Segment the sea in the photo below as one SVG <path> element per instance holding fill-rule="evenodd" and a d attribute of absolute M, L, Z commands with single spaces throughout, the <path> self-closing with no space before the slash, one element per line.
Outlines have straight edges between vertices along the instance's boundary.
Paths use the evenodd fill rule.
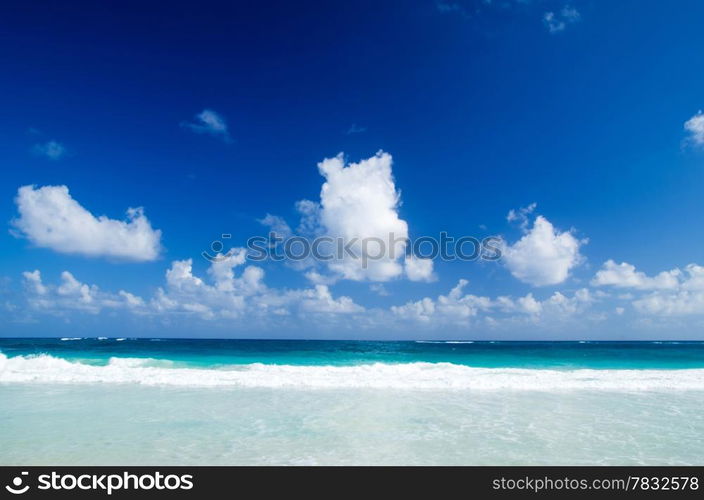
<path fill-rule="evenodd" d="M 686 465 L 704 465 L 704 342 L 586 342 L 386 341 L 255 340 L 128 338 L 0 338 L 0 465 Z"/>

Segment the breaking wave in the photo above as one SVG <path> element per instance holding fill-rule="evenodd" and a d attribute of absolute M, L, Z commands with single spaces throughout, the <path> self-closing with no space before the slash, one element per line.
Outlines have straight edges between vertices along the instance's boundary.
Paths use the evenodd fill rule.
<path fill-rule="evenodd" d="M 8 357 L 0 352 L 0 383 L 131 384 L 155 386 L 207 387 L 310 388 L 354 388 L 462 390 L 490 391 L 495 390 L 540 391 L 575 390 L 634 391 L 658 390 L 663 391 L 704 390 L 704 369 L 652 370 L 595 370 L 591 369 L 557 370 L 505 368 L 479 368 L 447 363 L 378 363 L 350 366 L 303 366 L 264 364 L 258 363 L 208 368 L 186 368 L 173 366 L 172 361 L 140 358 L 112 358 L 104 365 L 92 365 L 47 355 Z"/>

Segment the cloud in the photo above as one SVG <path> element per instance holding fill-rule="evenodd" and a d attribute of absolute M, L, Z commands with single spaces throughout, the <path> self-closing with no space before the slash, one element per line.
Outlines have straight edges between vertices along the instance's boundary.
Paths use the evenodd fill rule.
<path fill-rule="evenodd" d="M 379 283 L 372 283 L 369 288 L 373 292 L 380 296 L 385 297 L 390 295 L 390 294 L 384 285 L 385 284 Z"/>
<path fill-rule="evenodd" d="M 591 283 L 594 286 L 610 286 L 644 292 L 649 292 L 640 295 L 626 294 L 618 297 L 623 300 L 629 300 L 637 311 L 642 314 L 665 316 L 699 315 L 704 314 L 704 267 L 696 264 L 690 264 L 681 269 L 677 268 L 667 271 L 663 271 L 654 276 L 648 276 L 644 273 L 636 270 L 635 266 L 624 262 L 619 265 L 609 259 L 596 274 Z"/>
<path fill-rule="evenodd" d="M 125 291 L 121 290 L 116 294 L 102 292 L 96 285 L 88 285 L 77 280 L 72 273 L 65 271 L 61 273 L 60 283 L 56 285 L 45 285 L 42 280 L 40 270 L 30 272 L 23 272 L 23 279 L 29 306 L 34 309 L 43 312 L 63 316 L 72 311 L 76 311 L 93 314 L 97 314 L 106 309 L 124 309 L 133 312 L 143 312 L 145 303 L 141 298 Z"/>
<path fill-rule="evenodd" d="M 32 151 L 37 155 L 43 156 L 51 160 L 58 160 L 66 155 L 66 149 L 61 143 L 51 140 L 45 143 L 37 144 L 33 147 Z"/>
<path fill-rule="evenodd" d="M 684 123 L 684 128 L 689 134 L 688 140 L 693 144 L 699 146 L 704 145 L 704 114 L 700 111 Z"/>
<path fill-rule="evenodd" d="M 196 133 L 213 135 L 220 138 L 224 141 L 228 143 L 232 142 L 232 138 L 230 137 L 227 124 L 225 120 L 221 115 L 214 111 L 209 109 L 204 109 L 203 111 L 194 116 L 194 122 L 182 122 L 181 126 L 190 130 Z"/>
<path fill-rule="evenodd" d="M 301 200 L 295 203 L 295 207 L 300 215 L 300 222 L 297 229 L 298 233 L 307 236 L 319 236 L 323 231 L 320 225 L 320 204 L 309 200 Z"/>
<path fill-rule="evenodd" d="M 526 207 L 519 208 L 518 210 L 511 209 L 508 214 L 506 218 L 508 222 L 518 222 L 521 229 L 525 231 L 529 223 L 529 215 L 533 213 L 537 207 L 537 203 L 534 202 Z"/>
<path fill-rule="evenodd" d="M 193 263 L 191 259 L 172 262 L 171 266 L 166 273 L 166 285 L 158 289 L 156 295 L 150 302 L 150 309 L 156 313 L 165 313 L 194 315 L 206 320 L 212 320 L 218 318 L 245 318 L 249 321 L 261 320 L 270 322 L 275 316 L 287 316 L 295 313 L 303 316 L 311 314 L 335 315 L 361 312 L 365 310 L 348 297 L 334 297 L 326 284 L 318 284 L 308 289 L 279 290 L 267 287 L 264 281 L 264 270 L 256 266 L 246 266 L 237 276 L 233 269 L 245 265 L 245 249 L 235 249 L 231 257 L 212 261 L 208 270 L 209 281 L 193 275 Z"/>
<path fill-rule="evenodd" d="M 358 126 L 357 124 L 352 124 L 346 132 L 346 135 L 350 135 L 355 134 L 362 133 L 366 132 L 367 128 L 362 126 Z"/>
<path fill-rule="evenodd" d="M 269 228 L 271 234 L 272 232 L 276 238 L 280 239 L 284 239 L 289 237 L 292 235 L 292 231 L 285 220 L 282 217 L 270 214 L 266 214 L 266 216 L 262 219 L 258 220 L 258 222 L 265 226 Z"/>
<path fill-rule="evenodd" d="M 435 6 L 438 12 L 445 14 L 451 14 L 453 13 L 458 14 L 464 17 L 469 17 L 469 12 L 463 6 L 456 2 L 451 2 L 440 0 L 435 1 Z"/>
<path fill-rule="evenodd" d="M 410 281 L 421 281 L 428 282 L 435 281 L 437 278 L 433 271 L 433 261 L 430 259 L 420 258 L 412 256 L 408 256 L 405 260 L 404 265 L 404 270 L 407 277 Z"/>
<path fill-rule="evenodd" d="M 283 290 L 271 289 L 264 284 L 264 271 L 256 266 L 246 266 L 238 278 L 232 269 L 244 264 L 244 249 L 233 258 L 212 262 L 208 273 L 211 277 L 212 285 L 192 274 L 192 260 L 174 261 L 167 273 L 166 288 L 159 289 L 153 304 L 157 310 L 177 311 L 196 314 L 205 319 L 212 319 L 218 317 L 242 317 L 246 314 L 248 318 L 289 315 L 293 312 L 324 314 L 344 314 L 363 311 L 362 307 L 356 304 L 348 297 L 334 298 L 328 287 L 323 284 L 315 285 L 313 289 Z"/>
<path fill-rule="evenodd" d="M 337 299 L 334 299 L 327 285 L 317 284 L 313 290 L 305 290 L 300 293 L 301 299 L 301 304 L 300 306 L 303 311 L 307 311 L 323 313 L 340 313 L 344 314 L 364 311 L 362 307 L 354 303 L 352 299 L 344 296 Z"/>
<path fill-rule="evenodd" d="M 692 292 L 683 290 L 673 293 L 654 292 L 633 301 L 633 305 L 636 310 L 642 314 L 668 316 L 697 315 L 704 314 L 704 293 L 700 292 Z"/>
<path fill-rule="evenodd" d="M 434 300 L 427 297 L 415 302 L 409 302 L 402 306 L 391 306 L 391 312 L 397 316 L 422 322 L 436 321 L 440 323 L 462 323 L 475 316 L 481 311 L 489 310 L 492 306 L 491 301 L 488 297 L 483 297 L 470 294 L 464 294 L 464 289 L 468 284 L 467 280 L 461 279 L 455 287 L 446 295 L 440 295 Z"/>
<path fill-rule="evenodd" d="M 569 276 L 570 271 L 582 262 L 583 258 L 579 252 L 580 246 L 585 242 L 576 239 L 570 231 L 560 232 L 543 216 L 537 216 L 530 231 L 526 229 L 526 234 L 514 244 L 510 245 L 504 242 L 502 246 L 503 261 L 513 276 L 526 283 L 536 286 L 554 285 L 564 282 Z"/>
<path fill-rule="evenodd" d="M 161 248 L 161 231 L 152 229 L 150 222 L 144 214 L 142 208 L 128 208 L 126 220 L 117 220 L 102 216 L 96 217 L 71 197 L 67 186 L 46 186 L 39 188 L 29 185 L 19 188 L 15 201 L 20 216 L 12 222 L 14 228 L 36 246 L 51 249 L 60 253 L 77 254 L 93 257 L 108 257 L 136 261 L 151 261 L 158 258 Z"/>
<path fill-rule="evenodd" d="M 545 12 L 543 16 L 543 21 L 545 25 L 550 33 L 558 33 L 564 31 L 569 24 L 574 24 L 580 20 L 581 16 L 577 9 L 566 4 L 558 13 L 552 12 L 554 11 Z"/>
<path fill-rule="evenodd" d="M 392 158 L 390 154 L 381 151 L 374 156 L 356 163 L 346 164 L 342 154 L 324 160 L 318 164 L 319 171 L 326 180 L 321 189 L 319 209 L 314 209 L 310 202 L 306 202 L 306 214 L 314 214 L 317 223 L 308 222 L 308 226 L 317 226 L 317 231 L 345 242 L 352 251 L 353 255 L 344 254 L 343 258 L 330 260 L 327 265 L 330 272 L 342 278 L 359 281 L 386 281 L 400 276 L 404 272 L 400 260 L 404 256 L 408 233 L 408 225 L 398 216 L 399 194 L 396 189 L 392 173 Z"/>
<path fill-rule="evenodd" d="M 320 192 L 320 201 L 301 200 L 294 204 L 301 219 L 295 231 L 279 216 L 268 214 L 259 221 L 278 237 L 285 239 L 291 237 L 315 240 L 315 252 L 325 257 L 317 260 L 311 257 L 293 262 L 288 261 L 287 265 L 305 273 L 306 278 L 315 284 L 331 285 L 342 279 L 357 281 L 383 282 L 404 277 L 412 281 L 433 281 L 437 278 L 433 272 L 433 260 L 405 257 L 408 240 L 408 224 L 399 217 L 400 195 L 396 188 L 392 172 L 392 156 L 380 150 L 376 155 L 355 163 L 346 163 L 342 153 L 318 163 L 319 172 L 325 179 Z"/>
<path fill-rule="evenodd" d="M 392 314 L 401 319 L 410 320 L 425 324 L 441 325 L 454 324 L 468 325 L 470 319 L 478 317 L 482 315 L 494 325 L 501 321 L 507 322 L 528 321 L 534 324 L 540 321 L 564 321 L 583 313 L 596 301 L 587 288 L 578 289 L 571 297 L 557 291 L 541 302 L 530 293 L 525 296 L 516 298 L 501 296 L 493 298 L 464 293 L 469 281 L 461 279 L 448 294 L 439 296 L 435 299 L 427 297 L 417 301 L 412 301 L 400 306 L 392 306 L 390 310 Z"/>
<path fill-rule="evenodd" d="M 612 286 L 620 288 L 631 288 L 643 290 L 670 289 L 678 288 L 681 271 L 677 269 L 669 271 L 664 271 L 653 277 L 649 277 L 642 272 L 636 270 L 634 266 L 625 262 L 617 264 L 612 260 L 607 260 L 591 281 L 592 286 Z"/>
<path fill-rule="evenodd" d="M 173 261 L 165 274 L 165 282 L 148 300 L 123 290 L 116 293 L 104 292 L 96 286 L 82 283 L 67 271 L 63 272 L 59 284 L 44 284 L 39 270 L 24 273 L 25 295 L 28 304 L 33 311 L 61 316 L 74 312 L 96 314 L 104 310 L 153 317 L 166 322 L 171 318 L 182 321 L 187 318 L 210 322 L 217 321 L 234 329 L 264 328 L 269 329 L 321 326 L 339 328 L 352 328 L 357 332 L 372 327 L 386 331 L 407 328 L 407 321 L 433 329 L 451 327 L 471 328 L 475 325 L 514 328 L 520 325 L 546 328 L 578 318 L 582 321 L 590 318 L 585 314 L 597 298 L 586 289 L 579 289 L 571 295 L 556 292 L 542 300 L 530 294 L 515 298 L 504 296 L 494 298 L 467 293 L 468 280 L 461 279 L 448 293 L 432 298 L 428 297 L 385 309 L 366 309 L 347 296 L 335 296 L 327 284 L 317 284 L 311 288 L 293 289 L 270 288 L 264 282 L 264 272 L 260 267 L 246 265 L 244 249 L 236 249 L 231 258 L 211 262 L 205 276 L 197 276 L 193 270 L 193 261 L 189 259 Z M 386 294 L 382 285 L 376 293 Z"/>

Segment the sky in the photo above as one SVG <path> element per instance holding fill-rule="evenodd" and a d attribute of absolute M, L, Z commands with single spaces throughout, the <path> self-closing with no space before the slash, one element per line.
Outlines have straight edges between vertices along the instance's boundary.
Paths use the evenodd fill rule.
<path fill-rule="evenodd" d="M 172 2 L 169 7 L 141 2 L 8 2 L 0 7 L 2 117 L 0 125 L 0 212 L 6 229 L 0 232 L 0 336 L 234 337 L 252 338 L 604 340 L 704 339 L 704 236 L 698 219 L 704 187 L 704 59 L 703 3 L 686 0 L 670 6 L 658 1 L 448 0 L 324 2 Z M 492 238 L 502 257 L 469 261 L 432 259 L 401 240 L 394 254 L 360 265 L 365 252 L 328 261 L 253 261 L 247 239 L 272 232 L 285 238 L 330 238 L 347 243 L 393 235 L 414 240 L 446 233 L 455 237 Z"/>

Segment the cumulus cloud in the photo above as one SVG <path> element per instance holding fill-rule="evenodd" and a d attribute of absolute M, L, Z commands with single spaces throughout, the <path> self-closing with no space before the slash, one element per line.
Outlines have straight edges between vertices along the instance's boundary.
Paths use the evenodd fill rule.
<path fill-rule="evenodd" d="M 704 145 L 704 114 L 700 111 L 684 123 L 684 129 L 688 132 L 689 136 L 688 138 L 691 143 L 695 145 L 700 146 Z"/>
<path fill-rule="evenodd" d="M 624 294 L 618 298 L 625 300 L 629 300 L 636 311 L 642 314 L 665 316 L 675 316 L 704 314 L 704 267 L 696 264 L 690 264 L 681 269 L 677 268 L 667 271 L 663 271 L 654 276 L 648 276 L 644 273 L 636 270 L 635 266 L 625 263 L 617 264 L 609 259 L 596 274 L 592 281 L 592 286 L 610 286 L 634 290 L 637 294 Z M 646 292 L 639 295 L 636 292 Z"/>
<path fill-rule="evenodd" d="M 344 255 L 342 259 L 335 259 L 328 262 L 328 270 L 343 278 L 352 280 L 387 281 L 403 274 L 401 260 L 404 256 L 408 233 L 407 223 L 398 216 L 399 197 L 392 174 L 392 158 L 390 154 L 381 151 L 373 157 L 346 165 L 342 154 L 324 160 L 317 165 L 325 181 L 321 189 L 319 209 L 309 203 L 305 204 L 306 214 L 314 213 L 319 226 L 327 236 L 344 241 L 352 251 L 352 255 Z"/>
<path fill-rule="evenodd" d="M 58 284 L 44 284 L 39 270 L 23 273 L 25 296 L 28 306 L 35 311 L 62 316 L 72 312 L 80 312 L 96 314 L 106 310 L 115 311 L 119 310 L 140 315 L 149 315 L 166 319 L 173 317 L 182 318 L 191 317 L 206 321 L 221 320 L 239 320 L 238 324 L 233 323 L 233 327 L 250 327 L 257 323 L 270 327 L 274 325 L 277 317 L 295 317 L 302 321 L 313 319 L 322 321 L 364 312 L 364 308 L 346 296 L 335 297 L 327 285 L 318 284 L 311 288 L 293 289 L 276 289 L 265 286 L 263 269 L 246 264 L 244 249 L 235 249 L 228 257 L 218 254 L 218 259 L 210 263 L 206 276 L 202 277 L 194 273 L 192 259 L 173 261 L 165 273 L 165 283 L 147 300 L 124 290 L 114 293 L 101 291 L 97 286 L 83 283 L 67 270 L 63 272 Z"/>
<path fill-rule="evenodd" d="M 350 298 L 345 296 L 335 299 L 326 285 L 318 284 L 314 289 L 304 290 L 300 293 L 302 310 L 306 311 L 328 313 L 351 313 L 363 311 L 363 308 L 357 304 Z"/>
<path fill-rule="evenodd" d="M 437 278 L 433 271 L 433 261 L 430 259 L 414 257 L 415 256 L 409 256 L 405 258 L 404 266 L 404 270 L 407 277 L 410 281 L 421 281 L 428 282 L 435 281 Z"/>
<path fill-rule="evenodd" d="M 624 262 L 618 264 L 612 260 L 607 260 L 591 281 L 592 286 L 612 286 L 620 288 L 631 288 L 643 290 L 668 289 L 676 289 L 679 285 L 679 279 L 681 272 L 678 268 L 670 271 L 664 271 L 653 277 L 649 277 L 644 273 L 636 270 L 635 266 Z"/>
<path fill-rule="evenodd" d="M 417 301 L 409 302 L 402 306 L 391 306 L 391 312 L 400 317 L 424 322 L 437 321 L 443 323 L 462 323 L 481 312 L 488 310 L 493 306 L 490 298 L 469 294 L 465 294 L 464 290 L 469 282 L 462 278 L 458 283 L 448 294 L 439 296 L 434 300 L 427 297 Z"/>
<path fill-rule="evenodd" d="M 264 270 L 256 266 L 246 266 L 237 276 L 234 270 L 245 264 L 245 249 L 237 249 L 231 257 L 225 258 L 221 256 L 210 264 L 208 281 L 193 274 L 193 263 L 191 259 L 174 261 L 166 273 L 166 285 L 158 290 L 150 305 L 154 311 L 162 313 L 192 314 L 207 320 L 219 318 L 246 318 L 252 320 L 259 318 L 270 319 L 277 316 L 316 314 L 334 315 L 362 312 L 363 308 L 346 296 L 334 298 L 327 285 L 317 284 L 311 289 L 278 290 L 267 287 L 264 281 Z"/>
<path fill-rule="evenodd" d="M 558 33 L 564 31 L 569 24 L 573 24 L 579 21 L 581 16 L 577 9 L 572 6 L 566 5 L 558 12 L 549 11 L 544 13 L 543 18 L 543 22 L 550 33 Z"/>
<path fill-rule="evenodd" d="M 301 220 L 294 231 L 282 217 L 269 214 L 259 221 L 279 238 L 302 237 L 311 240 L 317 239 L 313 248 L 320 259 L 311 257 L 286 264 L 304 273 L 307 279 L 316 284 L 330 285 L 342 279 L 357 281 L 382 282 L 404 277 L 412 281 L 432 281 L 436 279 L 433 260 L 405 256 L 408 239 L 408 223 L 399 217 L 400 195 L 396 187 L 392 171 L 392 156 L 380 150 L 376 155 L 355 163 L 346 163 L 342 153 L 332 158 L 326 158 L 318 164 L 319 172 L 325 179 L 320 191 L 320 201 L 301 200 L 294 204 Z M 293 245 L 290 250 L 299 248 Z"/>
<path fill-rule="evenodd" d="M 674 316 L 704 314 L 704 292 L 692 292 L 685 290 L 680 290 L 673 293 L 654 292 L 633 301 L 633 306 L 638 312 L 651 315 Z"/>
<path fill-rule="evenodd" d="M 159 257 L 161 232 L 153 229 L 142 208 L 128 208 L 126 220 L 117 220 L 102 216 L 96 217 L 72 198 L 67 186 L 46 186 L 39 188 L 30 185 L 19 188 L 15 201 L 20 215 L 13 222 L 14 228 L 36 246 L 51 249 L 61 253 L 78 254 L 93 257 L 107 257 L 137 261 L 150 261 Z"/>
<path fill-rule="evenodd" d="M 582 262 L 583 258 L 579 252 L 580 246 L 585 242 L 576 239 L 570 231 L 560 232 L 544 216 L 537 216 L 531 229 L 526 228 L 524 236 L 511 246 L 504 242 L 502 246 L 503 261 L 513 276 L 526 283 L 536 286 L 554 285 L 564 282 L 568 277 L 571 270 Z"/>
<path fill-rule="evenodd" d="M 94 314 L 104 311 L 122 311 L 130 314 L 147 315 L 167 321 L 171 318 L 216 321 L 236 329 L 259 327 L 272 328 L 322 324 L 363 329 L 370 327 L 384 329 L 405 328 L 408 321 L 432 329 L 447 327 L 470 328 L 477 324 L 494 327 L 502 325 L 513 328 L 517 325 L 548 327 L 579 317 L 582 322 L 584 314 L 597 299 L 586 289 L 581 289 L 570 295 L 556 292 L 542 300 L 530 293 L 522 297 L 490 297 L 467 293 L 468 281 L 463 279 L 447 293 L 433 298 L 428 297 L 385 309 L 366 309 L 347 296 L 335 296 L 327 284 L 317 284 L 310 288 L 292 289 L 269 288 L 264 282 L 264 272 L 260 267 L 246 265 L 243 251 L 232 253 L 233 257 L 212 262 L 205 275 L 199 276 L 193 271 L 193 261 L 189 259 L 173 261 L 165 274 L 165 282 L 148 300 L 123 290 L 114 293 L 101 291 L 97 286 L 83 283 L 66 270 L 57 284 L 44 284 L 39 270 L 23 273 L 27 302 L 33 310 L 63 316 L 73 311 Z"/>
<path fill-rule="evenodd" d="M 65 156 L 66 152 L 66 148 L 60 143 L 54 140 L 51 140 L 45 143 L 37 144 L 31 149 L 36 155 L 43 156 L 51 160 L 57 160 Z"/>
<path fill-rule="evenodd" d="M 400 306 L 392 306 L 390 310 L 396 317 L 421 323 L 439 325 L 450 324 L 469 325 L 469 320 L 481 315 L 495 324 L 501 321 L 527 321 L 534 323 L 544 320 L 559 321 L 571 318 L 585 312 L 596 300 L 587 288 L 578 289 L 571 297 L 557 291 L 542 301 L 537 299 L 530 293 L 525 296 L 515 298 L 504 296 L 494 298 L 466 293 L 467 280 L 461 279 L 448 294 L 439 296 L 435 299 L 427 297 L 417 301 L 412 301 Z"/>
<path fill-rule="evenodd" d="M 72 311 L 78 311 L 93 314 L 97 314 L 106 309 L 122 309 L 134 312 L 142 312 L 144 307 L 144 301 L 139 297 L 123 290 L 115 294 L 103 292 L 95 285 L 89 285 L 81 282 L 75 278 L 73 274 L 67 271 L 62 272 L 59 284 L 44 284 L 39 270 L 23 272 L 23 279 L 29 306 L 42 312 L 64 315 Z"/>
<path fill-rule="evenodd" d="M 203 134 L 208 134 L 220 138 L 227 143 L 232 142 L 226 121 L 221 115 L 214 111 L 209 109 L 205 109 L 194 116 L 194 121 L 190 122 L 182 122 L 181 126 L 196 133 Z"/>

